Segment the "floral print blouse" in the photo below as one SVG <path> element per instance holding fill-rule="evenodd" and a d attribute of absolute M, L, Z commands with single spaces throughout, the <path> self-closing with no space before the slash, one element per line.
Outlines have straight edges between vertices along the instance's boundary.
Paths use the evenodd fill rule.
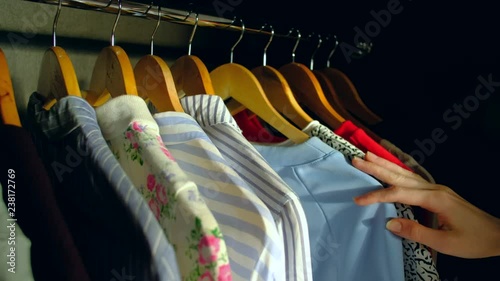
<path fill-rule="evenodd" d="M 174 247 L 181 277 L 183 281 L 232 281 L 231 271 L 225 242 L 216 220 L 200 195 L 197 186 L 186 176 L 162 142 L 157 124 L 151 115 L 144 100 L 138 96 L 124 95 L 112 99 L 96 109 L 99 125 L 108 144 L 122 167 L 143 196 L 163 228 L 167 238 Z"/>

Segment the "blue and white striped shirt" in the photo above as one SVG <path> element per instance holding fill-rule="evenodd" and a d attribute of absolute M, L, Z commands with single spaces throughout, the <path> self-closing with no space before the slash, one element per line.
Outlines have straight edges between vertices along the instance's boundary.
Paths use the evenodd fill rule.
<path fill-rule="evenodd" d="M 28 113 L 34 126 L 33 135 L 41 157 L 47 165 L 54 183 L 54 187 L 69 227 L 87 270 L 93 280 L 132 280 L 180 281 L 177 263 L 173 249 L 148 205 L 132 183 L 112 153 L 102 135 L 101 130 L 97 122 L 95 110 L 82 98 L 71 96 L 62 98 L 48 111 L 43 109 L 42 97 L 35 93 L 29 98 Z"/>
<path fill-rule="evenodd" d="M 165 145 L 187 176 L 197 184 L 199 190 L 218 223 L 224 236 L 229 256 L 233 280 L 249 281 L 258 280 L 268 281 L 275 280 L 285 280 L 284 269 L 285 271 L 283 242 L 270 211 L 247 184 L 228 164 L 197 122 L 189 114 L 174 112 L 166 112 L 153 115 L 160 128 L 160 134 Z"/>
<path fill-rule="evenodd" d="M 299 199 L 285 182 L 276 173 L 241 133 L 241 131 L 222 100 L 219 96 L 204 95 L 182 97 L 181 103 L 185 111 L 195 119 L 218 149 L 226 161 L 236 172 L 253 190 L 271 212 L 284 243 L 286 274 L 285 279 L 277 280 L 298 281 L 312 281 L 312 269 L 310 251 L 308 226 L 305 214 Z"/>

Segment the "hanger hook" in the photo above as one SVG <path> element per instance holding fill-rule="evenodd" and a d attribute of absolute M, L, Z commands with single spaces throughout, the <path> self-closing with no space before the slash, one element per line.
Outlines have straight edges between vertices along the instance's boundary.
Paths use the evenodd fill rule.
<path fill-rule="evenodd" d="M 118 22 L 121 15 L 122 9 L 122 0 L 118 0 L 118 5 L 119 9 L 117 15 L 117 16 L 114 23 L 111 35 L 111 46 L 115 46 L 115 33 Z"/>
<path fill-rule="evenodd" d="M 289 32 L 288 36 L 290 36 L 293 32 L 295 29 L 297 32 L 297 39 L 292 51 L 292 62 L 295 62 L 296 52 L 296 51 L 301 39 L 301 34 L 299 30 L 297 29 L 292 28 Z"/>
<path fill-rule="evenodd" d="M 265 47 L 264 49 L 263 58 L 263 65 L 266 66 L 267 60 L 267 50 L 271 43 L 274 36 L 274 29 L 272 25 L 268 25 L 267 23 L 263 25 L 259 31 L 260 32 L 262 32 L 265 27 L 268 26 L 271 30 L 271 35 L 268 42 Z"/>
<path fill-rule="evenodd" d="M 318 44 L 311 57 L 310 64 L 310 69 L 313 70 L 314 68 L 314 58 L 322 43 L 321 33 L 317 35 L 318 39 Z M 314 35 L 312 34 L 309 36 L 311 37 Z"/>
<path fill-rule="evenodd" d="M 199 20 L 199 13 L 196 13 L 194 26 L 189 40 L 188 51 L 188 55 L 191 55 L 192 48 L 192 44 L 194 37 L 196 31 L 198 26 Z M 191 14 L 191 11 L 190 13 L 188 16 Z"/>
<path fill-rule="evenodd" d="M 245 25 L 242 19 L 243 18 L 240 18 L 241 26 L 241 33 L 239 38 L 236 43 L 232 46 L 230 53 L 230 63 L 233 63 L 234 51 L 234 50 L 238 44 L 239 44 L 242 39 L 244 35 L 245 29 Z"/>
<path fill-rule="evenodd" d="M 152 8 L 154 4 L 154 1 L 151 1 L 151 5 L 150 3 L 148 7 L 146 10 L 146 11 L 141 15 L 146 16 Z"/>
<path fill-rule="evenodd" d="M 109 0 L 106 6 L 102 8 L 104 9 L 109 8 L 113 0 Z"/>
<path fill-rule="evenodd" d="M 157 23 L 153 32 L 151 36 L 150 45 L 150 54 L 153 55 L 154 55 L 154 37 L 160 25 L 161 19 L 161 6 L 159 3 L 158 8 L 158 18 Z"/>
<path fill-rule="evenodd" d="M 187 20 L 192 13 L 192 10 L 190 10 L 184 18 L 184 19 L 181 20 L 183 21 L 187 21 Z"/>
<path fill-rule="evenodd" d="M 227 29 L 234 25 L 235 21 L 236 23 L 237 18 L 238 17 L 234 16 L 230 24 L 225 27 L 224 29 Z"/>
<path fill-rule="evenodd" d="M 53 22 L 52 39 L 52 43 L 53 47 L 55 47 L 57 46 L 56 41 L 56 31 L 59 17 L 62 7 L 62 0 L 59 0 L 58 2 L 58 6 L 56 14 Z"/>
<path fill-rule="evenodd" d="M 325 66 L 330 67 L 330 61 L 339 43 L 337 38 L 336 35 L 333 35 L 334 43 L 335 41 L 334 47 L 330 53 L 327 60 L 327 65 Z"/>

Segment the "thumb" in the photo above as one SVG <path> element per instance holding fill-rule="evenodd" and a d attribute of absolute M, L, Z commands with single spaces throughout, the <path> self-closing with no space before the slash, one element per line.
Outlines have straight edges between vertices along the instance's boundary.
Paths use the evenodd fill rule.
<path fill-rule="evenodd" d="M 387 222 L 386 227 L 389 230 L 393 233 L 403 238 L 417 242 L 425 245 L 439 251 L 440 248 L 447 247 L 442 243 L 447 240 L 447 232 L 430 228 L 424 226 L 415 221 L 407 219 L 399 218 L 395 218 Z"/>

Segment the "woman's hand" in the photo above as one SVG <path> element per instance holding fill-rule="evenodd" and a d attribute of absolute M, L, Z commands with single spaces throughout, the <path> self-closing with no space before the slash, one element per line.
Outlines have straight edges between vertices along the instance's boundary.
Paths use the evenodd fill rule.
<path fill-rule="evenodd" d="M 387 183 L 389 187 L 356 197 L 354 201 L 359 205 L 367 205 L 380 202 L 397 202 L 421 207 L 437 214 L 439 229 L 428 228 L 412 220 L 397 218 L 390 220 L 387 224 L 387 228 L 395 234 L 400 236 L 426 245 L 444 254 L 465 258 L 481 258 L 495 256 L 500 256 L 500 219 L 492 216 L 471 204 L 448 187 L 443 185 L 429 183 L 417 175 L 371 153 L 367 153 L 365 160 L 358 158 L 353 159 L 353 166 L 377 178 L 382 182 Z"/>

